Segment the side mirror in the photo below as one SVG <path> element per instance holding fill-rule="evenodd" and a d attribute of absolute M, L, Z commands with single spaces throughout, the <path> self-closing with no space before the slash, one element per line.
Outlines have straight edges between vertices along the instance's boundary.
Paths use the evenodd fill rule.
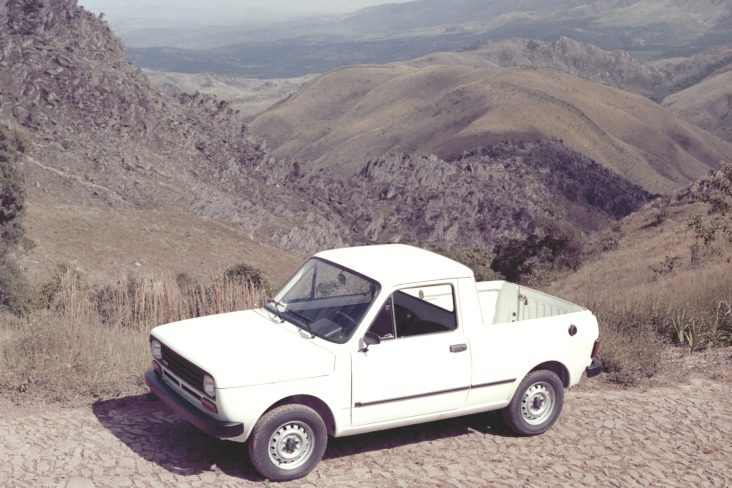
<path fill-rule="evenodd" d="M 379 336 L 373 332 L 367 331 L 364 337 L 360 341 L 360 348 L 359 352 L 368 352 L 370 345 L 376 345 L 380 344 L 381 340 Z"/>

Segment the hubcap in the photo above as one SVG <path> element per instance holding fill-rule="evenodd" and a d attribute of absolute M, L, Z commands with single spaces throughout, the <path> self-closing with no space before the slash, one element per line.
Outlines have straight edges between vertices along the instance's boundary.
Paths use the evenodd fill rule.
<path fill-rule="evenodd" d="M 313 433 L 311 429 L 307 424 L 297 421 L 285 423 L 275 430 L 269 441 L 269 457 L 273 464 L 279 468 L 288 470 L 297 468 L 305 463 L 309 458 L 312 452 Z"/>
<path fill-rule="evenodd" d="M 546 421 L 552 413 L 554 408 L 554 388 L 546 382 L 540 382 L 532 385 L 526 390 L 522 398 L 521 409 L 523 419 L 530 425 L 538 425 Z"/>

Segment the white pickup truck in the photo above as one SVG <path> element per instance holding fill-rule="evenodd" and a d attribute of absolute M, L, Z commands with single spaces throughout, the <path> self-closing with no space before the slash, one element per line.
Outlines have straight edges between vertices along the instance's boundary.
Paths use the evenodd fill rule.
<path fill-rule="evenodd" d="M 552 427 L 563 407 L 564 389 L 577 384 L 585 371 L 590 378 L 600 373 L 602 366 L 596 356 L 599 342 L 597 320 L 589 310 L 525 287 L 501 281 L 476 283 L 471 269 L 438 254 L 405 245 L 380 245 L 324 251 L 309 259 L 263 308 L 171 323 L 152 329 L 150 341 L 154 367 L 145 375 L 150 390 L 186 420 L 213 436 L 247 443 L 252 464 L 265 477 L 278 482 L 303 477 L 317 465 L 325 451 L 328 435 L 339 437 L 503 408 L 506 423 L 519 435 L 537 435 Z"/>

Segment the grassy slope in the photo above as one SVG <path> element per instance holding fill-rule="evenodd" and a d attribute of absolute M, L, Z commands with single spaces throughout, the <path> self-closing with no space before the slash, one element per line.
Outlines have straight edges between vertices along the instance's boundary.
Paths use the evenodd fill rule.
<path fill-rule="evenodd" d="M 706 209 L 700 204 L 673 204 L 662 213 L 657 201 L 625 219 L 618 229 L 595 237 L 594 246 L 620 238 L 616 249 L 600 253 L 589 259 L 580 269 L 557 280 L 547 288 L 548 292 L 585 305 L 595 313 L 600 324 L 601 356 L 610 380 L 627 385 L 638 384 L 662 371 L 674 368 L 672 358 L 685 351 L 718 345 L 729 345 L 732 322 L 732 243 L 719 238 L 713 245 L 715 249 L 702 254 L 693 261 L 691 247 L 696 242 L 687 226 L 688 219 L 696 215 L 706 215 Z M 668 349 L 669 343 L 685 345 L 684 349 Z"/>
<path fill-rule="evenodd" d="M 699 266 L 691 266 L 690 261 L 691 255 L 690 248 L 695 242 L 692 232 L 687 229 L 687 221 L 692 217 L 706 212 L 702 204 L 670 205 L 663 221 L 657 225 L 652 225 L 660 211 L 654 204 L 650 204 L 621 222 L 618 248 L 592 255 L 578 271 L 564 276 L 548 287 L 553 293 L 586 303 L 617 298 L 628 298 L 653 291 L 671 294 L 680 290 L 677 286 L 679 281 L 700 283 L 699 276 L 726 275 L 732 267 L 724 256 L 731 255 L 732 247 L 723 241 L 714 244 L 722 247 L 723 256 L 707 256 Z M 673 272 L 662 274 L 653 271 L 650 267 L 657 267 L 667 258 L 680 257 L 680 262 Z M 611 230 L 596 236 L 590 245 L 597 245 L 618 232 Z"/>
<path fill-rule="evenodd" d="M 67 263 L 83 271 L 88 280 L 95 283 L 113 282 L 126 274 L 174 274 L 185 272 L 193 277 L 206 279 L 218 274 L 227 267 L 239 263 L 250 263 L 264 270 L 274 285 L 278 285 L 290 276 L 302 261 L 302 256 L 255 242 L 236 227 L 198 217 L 183 209 L 171 207 L 146 210 L 82 206 L 54 203 L 35 199 L 30 202 L 26 219 L 27 235 L 37 244 L 23 260 L 32 280 L 38 282 L 48 278 L 48 272 L 60 263 Z"/>
<path fill-rule="evenodd" d="M 457 156 L 464 150 L 506 139 L 560 138 L 569 146 L 652 191 L 669 191 L 705 173 L 727 155 L 732 154 L 732 146 L 674 117 L 660 106 L 639 96 L 596 84 L 554 71 L 515 69 L 474 69 L 462 66 L 430 66 L 422 68 L 390 65 L 386 66 L 360 66 L 338 69 L 315 80 L 288 101 L 275 106 L 252 122 L 251 131 L 267 139 L 276 156 L 295 158 L 346 173 L 352 171 L 369 159 L 390 151 L 431 152 L 448 159 Z"/>
<path fill-rule="evenodd" d="M 687 120 L 708 131 L 728 141 L 732 141 L 732 71 L 710 77 L 691 87 L 664 98 L 663 105 L 680 118 Z"/>

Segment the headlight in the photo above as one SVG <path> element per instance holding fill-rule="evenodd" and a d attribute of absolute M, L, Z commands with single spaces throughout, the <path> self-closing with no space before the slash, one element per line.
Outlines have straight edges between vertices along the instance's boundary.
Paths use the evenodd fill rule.
<path fill-rule="evenodd" d="M 215 383 L 212 377 L 208 375 L 204 375 L 203 380 L 203 389 L 206 395 L 212 398 L 215 398 Z"/>
<path fill-rule="evenodd" d="M 162 360 L 162 347 L 160 342 L 154 339 L 153 338 L 150 342 L 150 347 L 151 353 L 154 358 L 158 360 Z"/>

